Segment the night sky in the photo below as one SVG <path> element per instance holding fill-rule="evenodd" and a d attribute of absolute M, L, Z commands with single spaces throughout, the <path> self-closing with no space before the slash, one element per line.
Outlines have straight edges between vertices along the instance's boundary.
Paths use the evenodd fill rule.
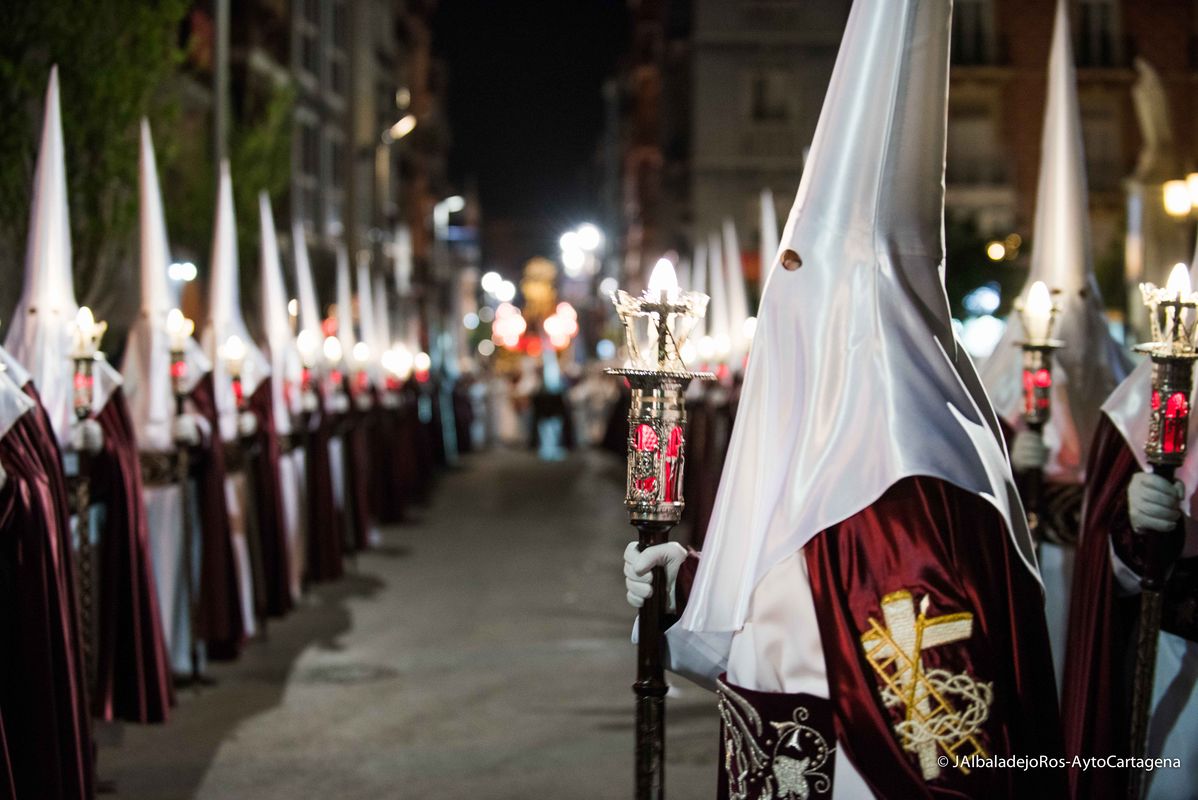
<path fill-rule="evenodd" d="M 448 66 L 448 113 L 453 136 L 450 159 L 451 177 L 460 188 L 470 179 L 477 180 L 484 223 L 510 222 L 516 227 L 514 250 L 498 239 L 508 237 L 492 228 L 484 240 L 486 265 L 500 253 L 516 253 L 521 259 L 540 254 L 555 258 L 559 233 L 583 221 L 599 219 L 598 151 L 603 127 L 602 83 L 615 69 L 626 48 L 629 24 L 626 0 L 442 0 L 435 23 L 435 50 Z M 507 273 L 519 268 L 520 263 L 500 263 Z"/>

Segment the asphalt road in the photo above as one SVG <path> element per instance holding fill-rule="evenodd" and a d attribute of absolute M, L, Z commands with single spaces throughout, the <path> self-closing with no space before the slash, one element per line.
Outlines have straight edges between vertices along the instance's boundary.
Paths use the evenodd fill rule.
<path fill-rule="evenodd" d="M 184 690 L 171 721 L 164 726 L 124 726 L 119 742 L 100 748 L 100 775 L 117 785 L 116 798 L 495 798 L 628 798 L 632 797 L 634 650 L 628 639 L 633 614 L 624 602 L 621 568 L 623 546 L 634 536 L 622 511 L 622 466 L 604 453 L 576 454 L 563 463 L 544 463 L 523 452 L 496 451 L 469 457 L 460 470 L 443 477 L 429 507 L 413 510 L 409 523 L 385 530 L 383 546 L 358 557 L 345 580 L 313 590 L 298 611 L 269 627 L 267 640 L 253 643 L 238 662 L 212 668 L 219 685 L 199 691 Z M 679 679 L 668 701 L 667 793 L 671 800 L 714 797 L 718 725 L 712 695 Z"/>

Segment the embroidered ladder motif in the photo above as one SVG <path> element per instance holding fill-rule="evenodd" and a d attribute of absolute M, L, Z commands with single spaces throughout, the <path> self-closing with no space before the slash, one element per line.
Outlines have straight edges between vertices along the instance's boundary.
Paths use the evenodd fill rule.
<path fill-rule="evenodd" d="M 921 652 L 936 646 L 968 639 L 972 632 L 973 616 L 968 611 L 928 618 L 929 597 L 924 596 L 916 616 L 914 599 L 908 591 L 902 590 L 883 596 L 881 604 L 885 627 L 872 617 L 868 620 L 871 629 L 861 636 L 866 657 L 881 682 L 880 692 L 885 707 L 904 709 L 904 719 L 893 726 L 905 751 L 916 754 L 924 780 L 933 780 L 942 773 L 936 759 L 940 751 L 949 756 L 988 755 L 976 735 L 988 717 L 993 695 L 992 685 L 978 682 L 965 672 L 955 674 L 943 669 L 924 670 Z M 968 774 L 968 769 L 962 765 L 959 770 Z M 959 711 L 953 700 L 962 705 Z"/>

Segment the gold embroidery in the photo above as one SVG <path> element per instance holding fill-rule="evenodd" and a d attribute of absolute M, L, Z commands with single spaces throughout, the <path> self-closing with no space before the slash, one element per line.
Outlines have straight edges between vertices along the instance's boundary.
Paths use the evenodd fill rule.
<path fill-rule="evenodd" d="M 966 640 L 972 633 L 973 615 L 967 611 L 928 618 L 929 597 L 924 596 L 916 616 L 914 599 L 909 591 L 902 590 L 885 595 L 881 603 L 884 626 L 871 616 L 868 621 L 871 629 L 861 636 L 866 657 L 881 682 L 881 696 L 886 708 L 903 708 L 905 717 L 893 727 L 903 748 L 917 757 L 924 780 L 936 779 L 942 771 L 936 760 L 940 750 L 949 757 L 988 754 L 976 735 L 988 717 L 994 693 L 990 684 L 977 682 L 965 672 L 955 674 L 943 669 L 924 670 L 921 652 L 936 646 Z M 969 769 L 962 765 L 958 769 L 967 774 Z M 955 700 L 963 707 L 960 711 L 951 700 Z"/>

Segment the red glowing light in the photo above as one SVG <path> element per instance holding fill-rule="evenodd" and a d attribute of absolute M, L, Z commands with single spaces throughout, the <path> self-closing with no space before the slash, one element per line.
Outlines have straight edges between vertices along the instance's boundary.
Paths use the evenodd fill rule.
<path fill-rule="evenodd" d="M 187 374 L 187 363 L 182 360 L 171 362 L 170 374 L 172 378 L 176 380 L 184 378 Z"/>
<path fill-rule="evenodd" d="M 650 425 L 642 423 L 637 428 L 634 444 L 637 451 L 644 452 L 649 452 L 656 451 L 659 445 L 659 440 L 657 434 Z"/>
<path fill-rule="evenodd" d="M 1184 392 L 1173 392 L 1166 401 L 1164 427 L 1162 438 L 1162 451 L 1166 453 L 1179 453 L 1185 450 L 1188 424 L 1189 408 L 1188 398 Z"/>

